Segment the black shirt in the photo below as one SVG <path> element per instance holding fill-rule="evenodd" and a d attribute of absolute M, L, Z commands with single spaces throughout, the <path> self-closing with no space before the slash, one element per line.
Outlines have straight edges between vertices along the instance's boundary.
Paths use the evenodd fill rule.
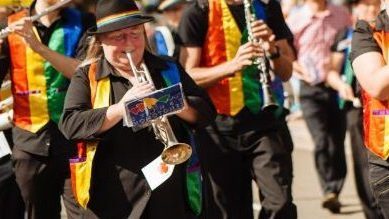
<path fill-rule="evenodd" d="M 350 59 L 351 63 L 359 56 L 365 53 L 370 52 L 377 52 L 382 53 L 381 49 L 378 44 L 375 40 L 373 36 L 373 30 L 367 21 L 359 20 L 356 25 L 353 35 L 352 42 L 352 50 L 350 55 Z M 389 18 L 385 10 L 382 10 L 376 19 L 376 23 L 375 27 L 378 31 L 381 30 L 389 31 Z"/>
<path fill-rule="evenodd" d="M 209 9 L 207 4 L 200 1 L 195 1 L 188 6 L 184 12 L 180 22 L 178 33 L 180 37 L 181 41 L 184 46 L 193 47 L 202 47 L 206 37 L 208 28 L 208 11 Z M 268 4 L 265 4 L 265 12 L 267 16 L 267 24 L 272 30 L 276 36 L 276 40 L 285 39 L 291 40 L 293 36 L 283 17 L 280 5 L 276 0 L 270 0 Z M 240 5 L 228 5 L 229 8 L 240 30 L 243 31 L 245 29 L 246 25 L 244 10 L 244 5 L 242 4 Z"/>
<path fill-rule="evenodd" d="M 196 0 L 188 6 L 184 12 L 180 22 L 178 33 L 180 37 L 183 46 L 188 47 L 203 47 L 208 29 L 208 16 L 209 8 L 206 0 Z M 222 115 L 218 115 L 216 120 L 219 130 L 227 132 L 245 132 L 248 130 L 264 130 L 276 127 L 278 119 L 273 114 L 261 112 L 255 115 L 245 106 L 236 116 L 232 117 Z M 289 41 L 293 40 L 293 36 L 283 17 L 280 5 L 276 0 L 270 0 L 268 4 L 265 4 L 265 11 L 267 18 L 267 25 L 271 28 L 275 35 L 277 40 L 286 39 Z M 238 5 L 228 5 L 231 12 L 241 31 L 245 30 L 246 24 L 244 10 L 244 4 Z"/>
<path fill-rule="evenodd" d="M 13 139 L 15 145 L 18 149 L 42 156 L 47 156 L 50 152 L 50 145 L 58 143 L 59 147 L 63 148 L 63 151 L 57 149 L 58 153 L 61 153 L 70 149 L 69 142 L 65 139 L 58 129 L 56 123 L 51 120 L 48 124 L 36 133 L 32 133 L 17 127 L 13 127 Z M 10 68 L 11 60 L 8 41 L 5 39 L 2 45 L 2 50 L 0 56 L 0 85 Z M 63 20 L 65 16 L 61 16 L 60 18 L 48 27 L 37 21 L 33 22 L 33 23 L 37 30 L 40 38 L 43 44 L 47 45 L 54 30 L 57 24 Z M 90 14 L 82 14 L 82 24 L 83 28 L 82 32 L 86 32 L 86 30 L 95 24 L 94 16 Z M 86 44 L 87 36 L 85 33 L 81 38 L 76 51 L 77 56 L 82 56 L 86 49 Z M 3 27 L 7 26 L 7 21 L 3 21 L 2 24 Z M 34 2 L 30 8 L 30 14 L 33 7 L 34 7 Z"/>
<path fill-rule="evenodd" d="M 59 125 L 62 132 L 69 138 L 74 140 L 81 139 L 85 140 L 100 139 L 94 162 L 91 201 L 91 207 L 101 218 L 126 218 L 125 209 L 130 207 L 135 211 L 143 211 L 143 204 L 147 202 L 149 193 L 140 169 L 157 157 L 163 150 L 163 144 L 155 139 L 153 131 L 150 127 L 134 132 L 131 128 L 123 126 L 123 121 L 119 122 L 113 127 L 101 135 L 96 134 L 103 123 L 105 116 L 108 107 L 92 109 L 88 75 L 89 65 L 78 70 L 72 79 L 66 98 L 64 112 Z M 178 66 L 182 85 L 188 104 L 197 109 L 202 118 L 195 126 L 205 126 L 215 118 L 215 111 L 210 100 L 205 91 L 198 87 L 194 82 L 184 71 L 181 66 Z M 118 103 L 124 95 L 132 86 L 126 78 L 116 75 L 112 66 L 103 58 L 98 62 L 96 76 L 97 80 L 108 76 L 111 84 L 110 99 L 110 104 Z M 161 88 L 164 83 L 160 71 L 167 67 L 166 60 L 146 52 L 144 56 L 145 62 L 156 87 Z M 168 117 L 178 141 L 189 143 L 187 133 L 183 131 L 182 126 L 184 122 L 176 116 Z M 176 201 L 182 192 L 178 189 L 176 194 L 172 194 L 171 198 Z M 108 201 L 113 201 L 116 205 L 104 205 Z M 179 165 L 175 167 L 184 169 L 185 165 Z M 126 188 L 124 199 L 122 186 Z M 98 208 L 100 204 L 104 208 Z"/>

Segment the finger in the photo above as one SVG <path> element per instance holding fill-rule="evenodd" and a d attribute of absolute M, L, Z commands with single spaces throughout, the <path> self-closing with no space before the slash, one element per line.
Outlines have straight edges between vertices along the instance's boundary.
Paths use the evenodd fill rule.
<path fill-rule="evenodd" d="M 277 37 L 273 34 L 269 37 L 268 41 L 271 42 L 275 41 L 275 37 Z"/>
<path fill-rule="evenodd" d="M 254 32 L 253 36 L 256 38 L 260 38 L 267 41 L 270 36 L 272 35 L 272 31 L 271 31 L 268 29 L 264 30 L 259 30 L 255 32 Z"/>
<path fill-rule="evenodd" d="M 262 20 L 256 20 L 252 22 L 251 25 L 252 28 L 260 26 L 264 24 L 267 24 Z"/>
<path fill-rule="evenodd" d="M 245 60 L 241 62 L 242 66 L 249 66 L 253 64 L 253 61 L 249 59 L 247 60 Z"/>
<path fill-rule="evenodd" d="M 252 53 L 258 52 L 258 51 L 255 46 L 251 45 L 251 46 L 241 50 L 241 51 L 238 52 L 237 56 L 239 57 Z"/>
<path fill-rule="evenodd" d="M 251 42 L 246 42 L 246 43 L 240 46 L 238 50 L 238 52 L 244 50 L 253 45 L 253 43 Z"/>

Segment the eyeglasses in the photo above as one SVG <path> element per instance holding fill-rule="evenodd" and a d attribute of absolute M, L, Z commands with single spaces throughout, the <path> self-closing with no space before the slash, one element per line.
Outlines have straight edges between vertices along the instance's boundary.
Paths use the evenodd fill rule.
<path fill-rule="evenodd" d="M 128 39 L 133 40 L 137 40 L 143 37 L 144 31 L 144 29 L 142 28 L 132 28 L 134 29 L 126 28 L 128 29 L 124 29 L 117 32 L 112 33 L 106 36 L 106 38 L 107 40 L 115 42 L 119 42 L 123 41 L 128 38 Z"/>

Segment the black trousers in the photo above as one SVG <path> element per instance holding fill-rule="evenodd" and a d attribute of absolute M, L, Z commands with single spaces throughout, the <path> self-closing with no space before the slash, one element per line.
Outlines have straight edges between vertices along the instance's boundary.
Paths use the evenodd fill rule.
<path fill-rule="evenodd" d="M 251 181 L 254 179 L 259 188 L 259 195 L 262 207 L 259 218 L 285 218 L 292 219 L 297 217 L 296 208 L 292 201 L 291 189 L 292 179 L 292 163 L 291 154 L 293 146 L 289 132 L 285 123 L 273 129 L 259 131 L 253 130 L 237 134 L 229 132 L 223 132 L 214 125 L 209 127 L 205 130 L 201 130 L 196 134 L 199 142 L 199 155 L 205 178 L 207 193 L 205 197 L 205 217 L 211 219 L 253 219 Z"/>
<path fill-rule="evenodd" d="M 350 137 L 354 169 L 355 181 L 358 195 L 366 218 L 369 219 L 379 219 L 383 218 L 379 208 L 371 190 L 369 182 L 368 154 L 363 141 L 362 112 L 362 108 L 355 108 L 350 106 L 346 108 L 347 128 L 348 132 L 349 130 Z"/>
<path fill-rule="evenodd" d="M 16 183 L 10 156 L 7 156 L 0 159 L 0 219 L 24 219 L 24 203 L 21 196 L 20 191 Z"/>
<path fill-rule="evenodd" d="M 62 196 L 68 218 L 81 218 L 81 209 L 76 202 L 72 193 L 69 175 L 69 170 L 68 157 L 63 154 L 58 154 L 54 153 L 48 156 L 41 156 L 32 154 L 21 150 L 14 146 L 13 153 L 13 158 L 15 161 L 15 170 L 16 180 L 21 191 L 22 196 L 26 206 L 26 210 L 29 218 L 44 219 L 61 219 L 61 196 Z M 55 145 L 51 145 L 53 149 L 61 146 Z"/>
<path fill-rule="evenodd" d="M 11 159 L 11 155 L 0 158 L 0 219 L 24 219 L 25 208 L 23 200 L 21 196 L 19 188 L 15 180 L 15 177 L 13 169 L 13 164 Z M 8 129 L 3 131 L 3 132 L 10 147 L 13 148 L 12 134 L 12 130 Z"/>
<path fill-rule="evenodd" d="M 389 164 L 388 160 L 384 160 L 368 150 L 369 172 L 369 182 L 372 189 L 373 194 L 377 202 L 382 214 L 385 219 L 389 219 Z"/>
<path fill-rule="evenodd" d="M 314 153 L 315 163 L 319 178 L 322 190 L 324 194 L 332 193 L 339 194 L 343 186 L 347 170 L 346 165 L 344 143 L 346 127 L 346 123 L 344 113 L 339 109 L 337 101 L 337 93 L 333 90 L 327 87 L 322 84 L 314 86 L 307 85 L 306 83 L 302 82 L 301 84 L 300 97 L 302 112 L 310 133 L 313 139 L 315 146 Z"/>

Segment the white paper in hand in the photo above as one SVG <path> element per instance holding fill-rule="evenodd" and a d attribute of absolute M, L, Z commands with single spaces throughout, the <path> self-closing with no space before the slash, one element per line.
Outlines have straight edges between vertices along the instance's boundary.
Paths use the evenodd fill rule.
<path fill-rule="evenodd" d="M 152 191 L 168 179 L 172 174 L 174 169 L 174 165 L 170 165 L 163 162 L 161 158 L 161 155 L 154 160 L 142 169 L 142 171 Z"/>
<path fill-rule="evenodd" d="M 7 141 L 3 132 L 0 132 L 0 158 L 1 158 L 7 155 L 12 153 L 9 145 Z"/>

